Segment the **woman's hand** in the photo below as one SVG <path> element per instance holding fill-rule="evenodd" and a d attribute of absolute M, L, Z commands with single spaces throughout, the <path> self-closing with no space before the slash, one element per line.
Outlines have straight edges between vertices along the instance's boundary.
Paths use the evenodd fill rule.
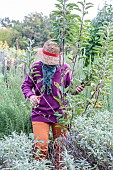
<path fill-rule="evenodd" d="M 40 97 L 35 95 L 31 95 L 33 96 L 30 96 L 29 100 L 30 100 L 31 105 L 36 106 L 40 103 Z"/>
<path fill-rule="evenodd" d="M 84 85 L 83 83 L 82 85 L 78 86 L 75 91 L 76 94 L 78 94 L 82 91 L 83 91 L 85 86 Z"/>

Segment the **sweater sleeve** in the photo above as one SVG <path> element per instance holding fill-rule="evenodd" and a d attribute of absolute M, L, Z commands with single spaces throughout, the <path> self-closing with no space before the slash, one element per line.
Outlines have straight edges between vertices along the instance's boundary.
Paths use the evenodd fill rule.
<path fill-rule="evenodd" d="M 34 84 L 32 80 L 29 76 L 26 76 L 26 77 L 21 87 L 23 93 L 25 97 L 26 98 L 30 98 L 31 95 L 35 95 L 33 91 Z"/>

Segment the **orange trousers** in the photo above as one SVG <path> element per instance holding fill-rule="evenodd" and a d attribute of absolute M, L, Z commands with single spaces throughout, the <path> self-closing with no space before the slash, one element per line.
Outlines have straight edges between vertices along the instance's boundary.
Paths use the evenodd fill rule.
<path fill-rule="evenodd" d="M 38 155 L 36 153 L 34 156 L 36 160 L 46 159 L 48 151 L 48 143 L 49 137 L 50 125 L 52 128 L 53 137 L 56 142 L 54 142 L 54 159 L 55 169 L 59 169 L 58 170 L 62 169 L 61 160 L 62 162 L 62 147 L 60 142 L 60 144 L 59 146 L 59 142 L 57 142 L 56 138 L 61 137 L 65 137 L 67 132 L 68 131 L 63 129 L 65 128 L 59 124 L 61 123 L 51 123 L 53 124 L 42 122 L 32 122 L 32 124 L 35 142 L 35 150 L 34 148 L 35 153 L 38 151 L 41 153 Z"/>

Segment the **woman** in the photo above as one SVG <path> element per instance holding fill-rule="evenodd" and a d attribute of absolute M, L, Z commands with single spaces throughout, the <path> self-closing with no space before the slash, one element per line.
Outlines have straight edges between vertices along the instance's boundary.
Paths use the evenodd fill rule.
<path fill-rule="evenodd" d="M 25 79 L 22 85 L 22 90 L 25 97 L 29 99 L 31 104 L 36 107 L 32 108 L 32 113 L 31 117 L 34 136 L 34 138 L 38 140 L 35 145 L 35 154 L 37 150 L 39 150 L 41 154 L 40 156 L 35 155 L 35 160 L 45 159 L 47 155 L 48 151 L 48 141 L 49 137 L 50 125 L 52 128 L 53 136 L 54 140 L 59 137 L 62 136 L 66 136 L 67 130 L 64 130 L 64 127 L 60 126 L 60 124 L 58 118 L 55 113 L 57 112 L 63 116 L 63 111 L 57 99 L 59 99 L 59 96 L 62 96 L 60 89 L 58 86 L 62 86 L 65 88 L 69 86 L 71 82 L 71 72 L 70 68 L 68 64 L 62 64 L 62 62 L 60 56 L 60 49 L 58 45 L 52 40 L 48 40 L 44 45 L 42 49 L 40 48 L 37 53 L 37 59 L 40 60 L 36 62 L 32 65 L 31 72 Z M 54 150 L 55 154 L 55 169 L 61 169 L 60 161 L 61 161 L 60 153 L 61 147 L 59 146 L 55 146 Z M 78 93 L 82 91 L 84 87 L 80 86 L 74 90 Z"/>

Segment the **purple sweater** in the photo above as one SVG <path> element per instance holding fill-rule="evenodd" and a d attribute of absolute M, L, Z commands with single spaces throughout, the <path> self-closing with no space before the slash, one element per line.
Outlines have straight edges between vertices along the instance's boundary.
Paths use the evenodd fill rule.
<path fill-rule="evenodd" d="M 55 112 L 58 112 L 59 114 L 63 114 L 63 110 L 60 107 L 60 105 L 56 98 L 59 98 L 59 94 L 61 94 L 61 92 L 57 85 L 61 85 L 60 84 L 66 88 L 67 87 L 68 87 L 71 81 L 71 73 L 70 68 L 68 64 L 64 64 L 63 66 L 57 68 L 57 69 L 52 80 L 52 93 L 54 94 L 47 95 L 47 93 L 45 92 L 43 93 L 41 92 L 43 88 L 42 83 L 43 76 L 42 71 L 42 67 L 40 62 L 35 62 L 32 67 L 31 70 L 31 75 L 26 77 L 22 85 L 22 91 L 25 97 L 25 98 L 29 98 L 30 96 L 36 94 L 34 95 L 40 96 L 40 101 L 39 105 L 32 109 L 32 112 L 31 117 L 32 121 L 47 122 L 55 123 L 58 122 L 58 118 L 55 114 Z M 64 72 L 64 81 L 61 80 L 61 72 Z M 55 83 L 57 84 L 56 86 Z"/>

